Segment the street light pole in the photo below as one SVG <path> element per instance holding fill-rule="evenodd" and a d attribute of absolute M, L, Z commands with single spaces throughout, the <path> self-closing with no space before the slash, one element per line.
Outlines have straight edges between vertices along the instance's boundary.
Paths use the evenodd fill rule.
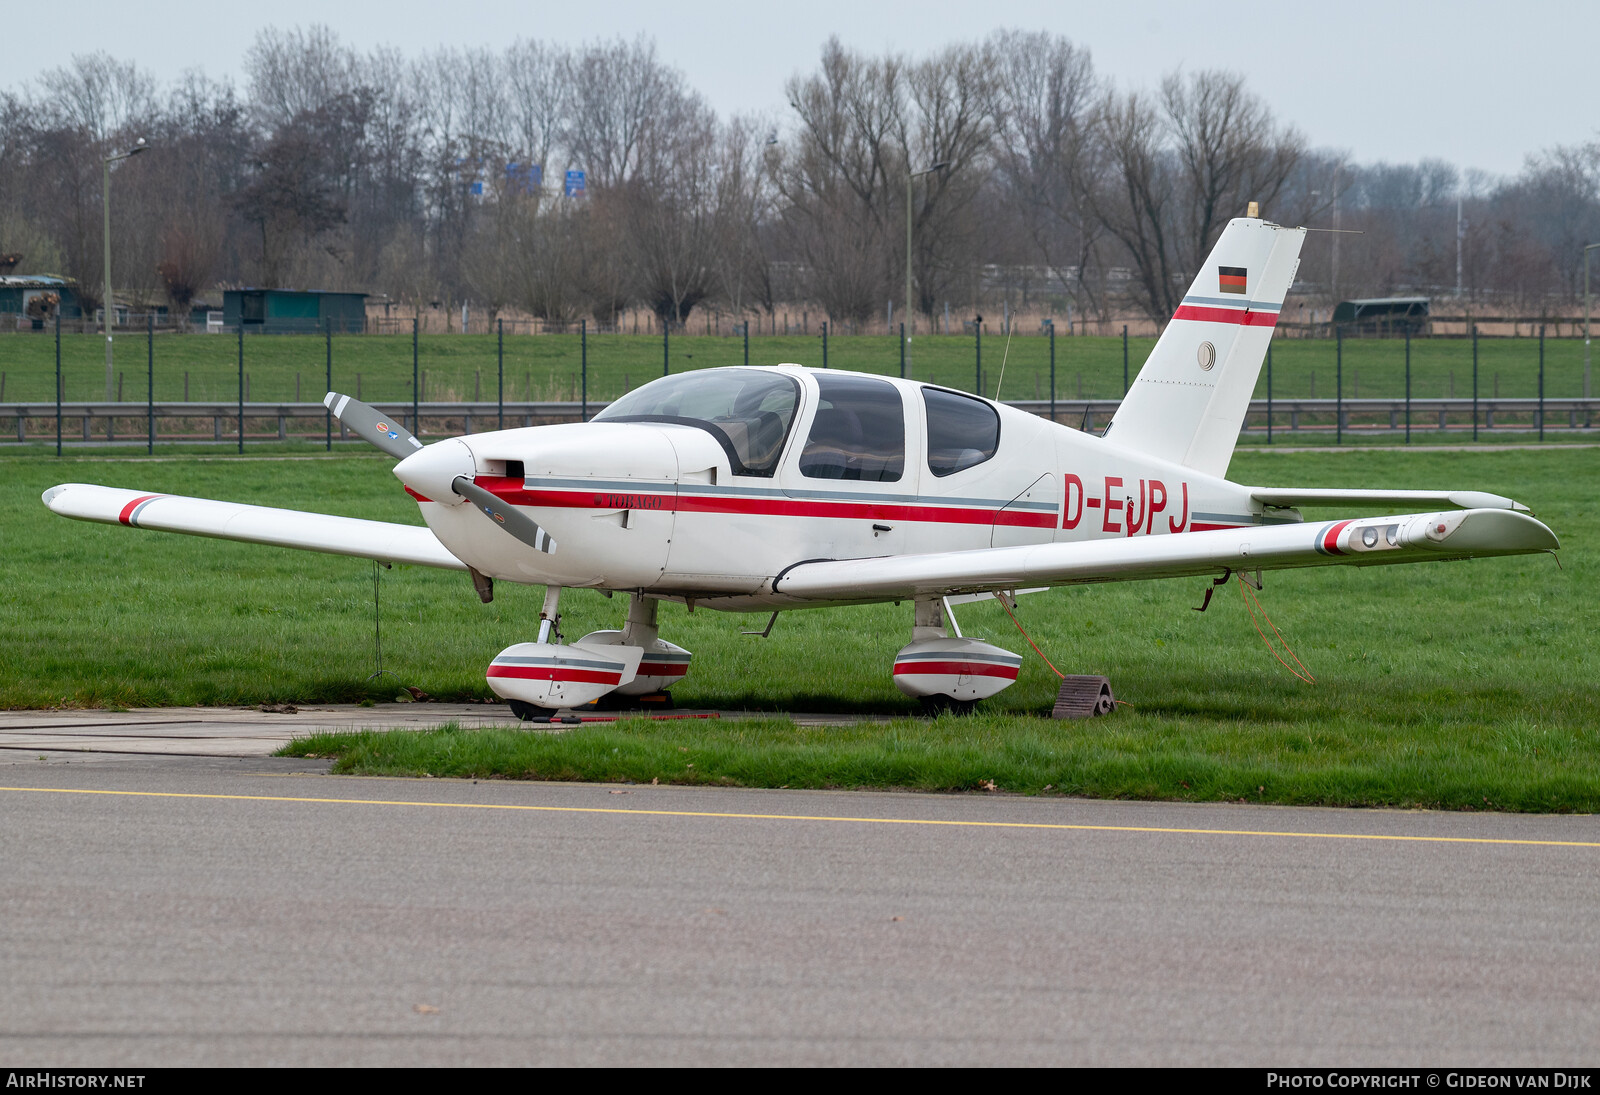
<path fill-rule="evenodd" d="M 145 139 L 140 137 L 135 146 L 127 151 L 103 158 L 104 255 L 103 308 L 105 344 L 106 395 L 108 401 L 112 398 L 113 366 L 112 327 L 114 316 L 114 302 L 111 283 L 110 182 L 110 167 L 113 162 L 129 158 L 147 150 Z"/>
<path fill-rule="evenodd" d="M 950 161 L 939 161 L 926 170 L 907 173 L 906 220 L 905 300 L 905 315 L 907 325 L 905 339 L 908 344 L 914 331 L 912 273 L 913 251 L 912 183 L 915 178 L 950 167 Z M 907 349 L 906 373 L 910 370 L 909 347 Z"/>
<path fill-rule="evenodd" d="M 1585 311 L 1585 362 L 1583 386 L 1583 395 L 1586 400 L 1591 397 L 1591 368 L 1590 323 L 1591 299 L 1589 273 L 1589 252 L 1600 247 L 1600 243 L 1586 245 L 1584 249 Z"/>

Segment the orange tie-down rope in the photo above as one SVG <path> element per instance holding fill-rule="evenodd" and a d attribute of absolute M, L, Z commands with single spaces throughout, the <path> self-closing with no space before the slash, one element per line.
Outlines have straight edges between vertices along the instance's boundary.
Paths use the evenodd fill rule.
<path fill-rule="evenodd" d="M 1310 684 L 1316 684 L 1315 677 L 1297 656 L 1253 594 L 1251 588 L 1241 575 L 1239 581 L 1244 602 L 1254 627 L 1268 649 L 1281 664 L 1299 679 Z M 1042 661 L 1060 678 L 1066 677 L 1042 652 L 1012 611 L 1004 595 L 995 597 L 1019 631 Z M 1255 616 L 1257 608 L 1283 649 L 1294 661 L 1294 667 L 1285 661 L 1262 630 Z"/>
<path fill-rule="evenodd" d="M 1315 678 L 1298 657 L 1270 619 L 1241 573 L 1238 578 L 1243 600 L 1258 634 L 1274 657 L 1287 669 L 1298 678 L 1309 684 L 1316 684 Z M 1289 665 L 1278 652 L 1261 628 L 1255 614 L 1258 608 L 1270 629 L 1289 657 L 1294 660 L 1295 666 Z"/>
<path fill-rule="evenodd" d="M 1031 638 L 1015 616 L 1003 594 L 996 594 L 996 599 L 1006 611 L 1019 631 L 1038 655 L 1053 672 L 1060 678 L 1064 679 L 1065 675 L 1053 665 Z"/>
<path fill-rule="evenodd" d="M 1047 658 L 1015 616 L 1003 595 L 997 595 L 996 598 L 1008 614 L 1019 631 L 1042 660 L 1059 678 L 1064 679 L 1065 675 Z M 1131 707 L 1135 706 L 1131 702 L 1119 699 L 1114 699 L 1115 703 Z"/>

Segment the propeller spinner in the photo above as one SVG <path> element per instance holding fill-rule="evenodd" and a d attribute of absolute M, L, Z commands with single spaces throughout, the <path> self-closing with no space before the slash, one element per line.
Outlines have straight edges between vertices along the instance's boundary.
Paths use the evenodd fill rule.
<path fill-rule="evenodd" d="M 398 460 L 414 465 L 424 451 L 431 455 L 441 452 L 437 446 L 426 450 L 420 441 L 395 420 L 384 415 L 375 408 L 352 397 L 329 391 L 323 401 L 336 419 Z M 554 539 L 535 522 L 511 505 L 477 484 L 471 476 L 458 474 L 450 477 L 450 489 L 461 498 L 470 502 L 506 532 L 538 551 L 554 554 L 557 545 Z"/>

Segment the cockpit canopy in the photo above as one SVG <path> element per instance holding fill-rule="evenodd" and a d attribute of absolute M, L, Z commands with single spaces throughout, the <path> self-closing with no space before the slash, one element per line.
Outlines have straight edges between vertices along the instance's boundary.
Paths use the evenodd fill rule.
<path fill-rule="evenodd" d="M 726 368 L 693 372 L 660 378 L 621 397 L 596 416 L 594 421 L 670 423 L 702 428 L 715 437 L 729 458 L 733 474 L 773 477 L 799 402 L 799 383 L 792 377 L 779 373 L 737 368 Z"/>

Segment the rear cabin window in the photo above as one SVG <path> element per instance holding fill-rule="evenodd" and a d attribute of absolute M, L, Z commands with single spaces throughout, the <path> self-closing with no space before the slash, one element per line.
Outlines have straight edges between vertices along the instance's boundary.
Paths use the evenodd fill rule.
<path fill-rule="evenodd" d="M 946 476 L 992 459 L 997 449 L 1000 427 L 998 415 L 987 403 L 964 395 L 924 387 L 923 396 L 926 410 L 928 438 L 928 466 L 935 476 Z"/>
<path fill-rule="evenodd" d="M 890 482 L 902 479 L 905 460 L 904 406 L 899 390 L 888 382 L 861 377 L 816 374 L 820 398 L 810 433 L 798 466 L 804 476 L 821 479 Z"/>

